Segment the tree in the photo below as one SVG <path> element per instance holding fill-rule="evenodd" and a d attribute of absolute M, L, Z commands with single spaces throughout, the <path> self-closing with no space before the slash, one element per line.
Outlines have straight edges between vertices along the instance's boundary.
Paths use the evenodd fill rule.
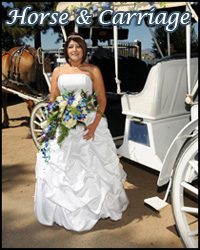
<path fill-rule="evenodd" d="M 47 30 L 52 27 L 48 25 L 49 18 L 45 20 L 44 26 L 34 25 L 36 26 L 19 26 L 18 22 L 13 26 L 6 26 L 4 22 L 8 19 L 7 13 L 10 9 L 10 7 L 6 7 L 2 6 L 3 17 L 2 18 L 2 47 L 6 50 L 7 50 L 15 46 L 21 45 L 25 44 L 24 43 L 22 39 L 26 37 L 27 38 L 32 38 L 33 36 L 34 42 L 34 46 L 36 49 L 40 47 L 41 47 L 41 32 L 46 35 Z M 11 2 L 13 5 L 12 9 L 13 8 L 19 8 L 21 11 L 24 6 L 28 5 L 32 5 L 33 7 L 32 11 L 38 11 L 36 12 L 45 11 L 43 12 L 50 11 L 55 11 L 55 7 L 57 4 L 57 2 Z"/>
<path fill-rule="evenodd" d="M 4 23 L 7 18 L 7 12 L 8 12 L 10 8 L 2 6 L 1 12 L 2 16 L 2 48 L 6 51 L 7 51 L 12 48 L 16 46 L 20 46 L 24 45 L 24 43 L 22 39 L 24 35 L 23 35 L 25 32 L 25 28 L 18 29 L 14 26 L 15 27 L 7 26 Z"/>
<path fill-rule="evenodd" d="M 186 53 L 186 27 L 180 25 L 178 29 L 175 32 L 171 33 L 170 34 L 170 44 L 173 44 L 176 53 Z M 155 28 L 154 34 L 162 51 L 164 55 L 166 55 L 165 51 L 167 50 L 167 34 L 164 30 L 164 26 L 160 26 Z M 194 52 L 198 52 L 198 39 L 196 33 L 194 29 L 194 25 L 192 25 L 191 28 L 191 51 Z M 161 56 L 153 39 L 152 38 L 153 43 L 151 52 L 154 53 L 156 58 L 161 58 Z"/>

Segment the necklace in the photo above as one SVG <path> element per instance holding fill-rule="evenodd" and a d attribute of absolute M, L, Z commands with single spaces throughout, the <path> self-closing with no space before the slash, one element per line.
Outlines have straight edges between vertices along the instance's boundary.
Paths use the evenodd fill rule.
<path fill-rule="evenodd" d="M 74 70 L 80 68 L 82 65 L 82 63 L 76 67 L 69 66 L 71 65 L 69 64 L 66 65 L 70 68 L 68 69 L 72 69 L 70 70 L 74 69 Z"/>

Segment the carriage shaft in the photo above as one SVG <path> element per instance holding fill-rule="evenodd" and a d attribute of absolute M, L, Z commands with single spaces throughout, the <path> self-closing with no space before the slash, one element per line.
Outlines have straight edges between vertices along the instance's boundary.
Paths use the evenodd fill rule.
<path fill-rule="evenodd" d="M 2 86 L 2 90 L 3 89 L 14 94 L 17 94 L 18 96 L 27 100 L 31 100 L 37 102 L 41 101 L 41 99 L 38 99 L 27 94 L 26 95 L 18 91 L 12 90 L 14 89 L 7 88 L 4 86 Z"/>

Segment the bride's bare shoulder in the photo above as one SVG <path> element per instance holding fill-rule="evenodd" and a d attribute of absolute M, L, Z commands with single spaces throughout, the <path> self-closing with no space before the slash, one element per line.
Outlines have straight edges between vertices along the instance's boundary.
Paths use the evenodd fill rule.
<path fill-rule="evenodd" d="M 55 75 L 59 75 L 66 71 L 66 65 L 60 65 L 62 66 L 58 66 L 54 68 L 53 73 Z"/>
<path fill-rule="evenodd" d="M 93 75 L 97 73 L 101 71 L 100 70 L 98 66 L 92 64 L 86 63 L 85 64 L 85 68 L 87 68 L 88 72 L 92 75 Z"/>

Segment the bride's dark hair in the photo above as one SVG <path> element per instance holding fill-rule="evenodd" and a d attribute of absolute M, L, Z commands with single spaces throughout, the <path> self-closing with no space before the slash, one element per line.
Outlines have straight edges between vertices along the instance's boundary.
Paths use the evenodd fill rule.
<path fill-rule="evenodd" d="M 87 52 L 87 46 L 84 39 L 83 38 L 81 34 L 74 32 L 72 33 L 68 36 L 68 38 L 66 42 L 65 41 L 64 50 L 64 55 L 67 62 L 69 63 L 69 57 L 67 51 L 68 46 L 70 41 L 72 40 L 76 42 L 80 45 L 83 50 L 83 57 L 81 63 L 82 63 L 86 60 Z"/>

